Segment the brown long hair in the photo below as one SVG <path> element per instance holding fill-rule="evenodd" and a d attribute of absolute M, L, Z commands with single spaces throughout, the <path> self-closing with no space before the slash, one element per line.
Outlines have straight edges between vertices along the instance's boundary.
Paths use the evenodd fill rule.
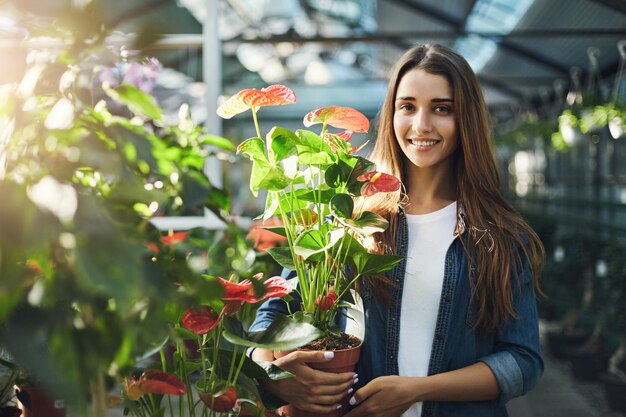
<path fill-rule="evenodd" d="M 544 259 L 543 245 L 535 233 L 509 203 L 501 196 L 499 175 L 497 171 L 487 110 L 478 80 L 465 58 L 448 48 L 440 45 L 417 45 L 405 53 L 398 61 L 392 70 L 385 99 L 379 115 L 377 139 L 369 159 L 377 165 L 378 170 L 397 176 L 404 184 L 408 184 L 405 158 L 398 144 L 393 126 L 394 104 L 398 84 L 404 75 L 412 69 L 421 69 L 429 73 L 445 76 L 453 90 L 453 101 L 459 144 L 455 156 L 455 173 L 457 185 L 458 210 L 463 210 L 462 215 L 466 228 L 461 240 L 468 259 L 468 271 L 473 271 L 468 278 L 472 287 L 472 298 L 478 308 L 475 326 L 481 333 L 488 334 L 516 315 L 513 305 L 514 290 L 519 289 L 520 282 L 515 279 L 520 271 L 524 258 L 528 261 L 535 289 L 539 292 L 538 274 Z M 393 248 L 397 226 L 397 216 L 405 196 L 400 190 L 391 196 L 387 193 L 364 202 L 366 209 L 375 211 L 389 219 L 390 227 L 384 235 L 378 237 L 384 246 Z"/>

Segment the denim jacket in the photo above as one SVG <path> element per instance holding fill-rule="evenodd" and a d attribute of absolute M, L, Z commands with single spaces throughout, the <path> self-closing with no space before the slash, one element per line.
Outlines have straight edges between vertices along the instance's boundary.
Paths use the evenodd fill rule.
<path fill-rule="evenodd" d="M 461 240 L 467 236 L 460 235 L 453 241 L 446 254 L 443 286 L 429 366 L 429 375 L 459 369 L 481 361 L 490 367 L 496 378 L 501 391 L 500 397 L 493 401 L 455 402 L 423 402 L 422 417 L 462 416 L 467 417 L 494 417 L 507 416 L 505 405 L 512 398 L 523 395 L 535 386 L 543 372 L 543 362 L 541 357 L 535 294 L 529 268 L 527 263 L 519 275 L 520 286 L 514 285 L 514 306 L 518 319 L 512 318 L 499 330 L 488 336 L 481 336 L 472 328 L 476 315 L 476 306 L 470 302 L 471 289 L 468 278 L 468 262 Z M 398 284 L 390 290 L 393 302 L 390 308 L 384 305 L 367 286 L 362 292 L 365 320 L 365 336 L 357 369 L 359 376 L 359 388 L 378 376 L 398 375 L 399 327 L 403 285 L 406 267 L 405 259 L 391 271 L 389 277 Z M 276 314 L 288 314 L 286 304 L 280 299 L 271 299 L 260 307 L 251 330 L 267 328 Z M 396 246 L 400 255 L 406 255 L 408 240 L 408 232 L 405 215 L 401 214 L 396 239 Z M 290 307 L 297 308 L 297 299 Z"/>

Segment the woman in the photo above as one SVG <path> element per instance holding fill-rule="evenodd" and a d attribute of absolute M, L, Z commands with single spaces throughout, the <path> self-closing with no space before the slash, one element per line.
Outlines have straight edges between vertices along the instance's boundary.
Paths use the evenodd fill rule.
<path fill-rule="evenodd" d="M 346 417 L 377 416 L 506 416 L 505 402 L 533 388 L 543 371 L 539 342 L 535 294 L 544 253 L 541 243 L 534 232 L 501 196 L 486 107 L 477 78 L 466 61 L 454 51 L 439 45 L 419 45 L 406 52 L 394 66 L 380 117 L 377 140 L 370 158 L 380 170 L 399 177 L 406 189 L 390 199 L 389 194 L 368 202 L 368 208 L 390 219 L 390 228 L 379 239 L 382 246 L 407 257 L 388 276 L 365 283 L 361 291 L 364 304 L 366 335 L 357 369 L 358 377 L 355 388 L 350 387 L 356 377 L 350 373 L 331 375 L 310 369 L 305 362 L 324 360 L 324 352 L 305 353 L 297 352 L 274 363 L 295 373 L 295 380 L 269 383 L 267 388 L 300 408 L 327 413 L 347 394 L 353 407 Z M 270 302 L 258 312 L 258 324 L 278 310 Z M 273 360 L 268 351 L 254 351 L 253 359 Z"/>

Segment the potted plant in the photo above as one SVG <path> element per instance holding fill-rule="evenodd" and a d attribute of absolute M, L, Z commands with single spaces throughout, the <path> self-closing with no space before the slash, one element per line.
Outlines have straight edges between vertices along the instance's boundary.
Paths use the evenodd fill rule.
<path fill-rule="evenodd" d="M 295 288 L 300 309 L 290 317 L 310 324 L 321 330 L 323 336 L 304 348 L 336 351 L 330 366 L 339 366 L 340 372 L 355 367 L 361 340 L 342 333 L 335 322 L 340 309 L 353 303 L 352 288 L 361 277 L 384 273 L 392 268 L 402 259 L 396 255 L 369 253 L 365 242 L 372 234 L 384 231 L 389 223 L 379 215 L 362 210 L 360 202 L 373 194 L 398 190 L 400 183 L 396 177 L 377 171 L 373 163 L 355 154 L 357 150 L 348 142 L 353 132 L 367 132 L 370 123 L 363 114 L 351 108 L 332 106 L 311 111 L 304 118 L 304 126 L 322 125 L 319 134 L 309 130 L 292 131 L 281 127 L 273 127 L 264 137 L 260 131 L 257 116 L 258 109 L 265 106 L 294 104 L 296 99 L 293 91 L 283 85 L 272 85 L 260 90 L 245 89 L 232 96 L 218 108 L 218 115 L 226 119 L 248 110 L 252 111 L 257 136 L 243 141 L 236 150 L 252 161 L 250 188 L 255 197 L 261 189 L 267 191 L 265 211 L 258 217 L 265 221 L 279 215 L 283 225 L 266 228 L 288 239 L 287 246 L 268 249 L 272 257 L 283 267 L 296 273 L 297 284 Z M 344 355 L 350 358 L 351 365 L 335 365 Z M 238 340 L 236 335 L 225 333 L 228 340 Z M 331 133 L 330 127 L 345 130 Z"/>

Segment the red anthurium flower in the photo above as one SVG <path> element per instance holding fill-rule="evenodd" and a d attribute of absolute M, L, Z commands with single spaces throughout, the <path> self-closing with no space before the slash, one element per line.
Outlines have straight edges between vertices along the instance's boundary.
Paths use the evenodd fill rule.
<path fill-rule="evenodd" d="M 145 371 L 138 380 L 130 379 L 126 381 L 126 392 L 129 399 L 136 401 L 144 395 L 149 394 L 166 395 L 164 394 L 180 395 L 184 395 L 186 391 L 185 387 L 181 380 L 177 376 L 173 374 L 154 369 L 150 369 Z"/>
<path fill-rule="evenodd" d="M 225 389 L 214 394 L 209 393 L 205 393 L 199 392 L 199 397 L 201 401 L 205 404 L 207 408 L 222 413 L 230 411 L 235 405 L 237 400 L 237 390 L 235 386 L 230 386 Z"/>
<path fill-rule="evenodd" d="M 282 297 L 290 293 L 292 290 L 287 280 L 279 276 L 275 276 L 265 281 L 266 292 L 260 301 L 270 298 L 278 297 Z"/>
<path fill-rule="evenodd" d="M 337 295 L 334 290 L 330 290 L 328 294 L 325 296 L 321 296 L 323 295 L 318 296 L 316 300 L 316 303 L 321 311 L 325 311 L 331 309 L 337 299 Z"/>
<path fill-rule="evenodd" d="M 337 106 L 331 106 L 323 108 L 319 108 L 308 113 L 305 117 L 303 122 L 306 127 L 309 127 L 315 124 L 322 123 L 336 128 L 350 130 L 354 132 L 366 132 L 369 128 L 369 120 L 360 112 L 352 108 Z"/>
<path fill-rule="evenodd" d="M 189 308 L 183 315 L 181 321 L 184 327 L 194 333 L 194 334 L 201 335 L 208 333 L 214 329 L 218 325 L 221 318 L 210 306 L 204 305 L 197 308 Z"/>
<path fill-rule="evenodd" d="M 343 131 L 338 133 L 335 135 L 343 139 L 347 142 L 351 139 L 354 132 L 350 130 L 345 130 Z"/>
<path fill-rule="evenodd" d="M 357 177 L 357 180 L 364 183 L 361 189 L 361 195 L 366 196 L 370 196 L 382 192 L 390 192 L 397 191 L 400 187 L 400 181 L 394 176 L 384 173 L 375 171 L 371 171 Z"/>
<path fill-rule="evenodd" d="M 273 297 L 283 297 L 291 292 L 291 288 L 286 280 L 278 276 L 267 279 L 264 284 L 266 288 L 265 292 L 262 297 L 257 297 L 252 282 L 249 280 L 244 280 L 238 283 L 228 281 L 218 277 L 218 279 L 224 288 L 224 294 L 222 299 L 226 301 L 241 301 L 251 303 L 257 303 Z M 258 274 L 253 277 L 257 279 L 262 279 L 262 274 Z"/>
<path fill-rule="evenodd" d="M 217 109 L 217 113 L 221 118 L 230 119 L 235 115 L 243 112 L 253 107 L 273 106 L 290 104 L 294 104 L 296 100 L 294 92 L 286 86 L 280 85 L 271 85 L 260 90 L 254 89 L 245 89 L 232 96 Z"/>

